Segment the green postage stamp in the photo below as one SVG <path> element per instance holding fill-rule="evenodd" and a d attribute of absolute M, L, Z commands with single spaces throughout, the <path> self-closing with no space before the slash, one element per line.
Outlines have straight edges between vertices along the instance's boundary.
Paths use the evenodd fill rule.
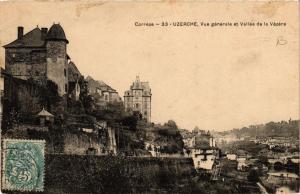
<path fill-rule="evenodd" d="M 2 184 L 2 188 L 7 190 L 30 191 L 43 191 L 44 187 L 44 168 L 45 162 L 44 158 L 45 140 L 31 140 L 9 139 L 3 139 L 3 149 Z"/>

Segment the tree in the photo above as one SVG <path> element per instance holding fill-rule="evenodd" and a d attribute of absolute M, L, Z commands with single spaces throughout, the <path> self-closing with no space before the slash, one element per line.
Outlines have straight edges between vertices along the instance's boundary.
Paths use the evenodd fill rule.
<path fill-rule="evenodd" d="M 253 169 L 249 172 L 249 173 L 247 177 L 248 181 L 255 183 L 259 181 L 259 175 L 257 171 Z"/>
<path fill-rule="evenodd" d="M 165 122 L 165 126 L 167 126 L 173 129 L 178 129 L 178 127 L 175 121 L 171 120 L 169 120 L 166 124 Z"/>
<path fill-rule="evenodd" d="M 272 151 L 280 153 L 284 153 L 285 152 L 285 148 L 277 146 L 276 146 L 272 148 Z"/>
<path fill-rule="evenodd" d="M 191 150 L 189 149 L 187 149 L 186 152 L 189 156 L 191 154 Z"/>
<path fill-rule="evenodd" d="M 279 171 L 283 170 L 284 169 L 284 165 L 280 162 L 275 162 L 274 165 L 274 170 Z"/>
<path fill-rule="evenodd" d="M 291 159 L 288 159 L 287 163 L 286 164 L 286 168 L 288 172 L 294 173 L 298 174 L 299 172 L 299 165 L 295 163 L 292 162 Z"/>
<path fill-rule="evenodd" d="M 194 133 L 199 133 L 200 132 L 200 128 L 198 126 L 194 126 L 196 127 L 191 131 Z"/>
<path fill-rule="evenodd" d="M 269 165 L 268 158 L 269 157 L 261 155 L 257 157 L 259 158 L 258 159 L 259 163 L 263 164 L 267 166 Z"/>
<path fill-rule="evenodd" d="M 135 116 L 131 115 L 131 116 L 124 117 L 122 120 L 122 125 L 129 127 L 130 130 L 135 131 L 136 131 L 137 127 L 136 129 L 137 123 L 137 118 Z"/>

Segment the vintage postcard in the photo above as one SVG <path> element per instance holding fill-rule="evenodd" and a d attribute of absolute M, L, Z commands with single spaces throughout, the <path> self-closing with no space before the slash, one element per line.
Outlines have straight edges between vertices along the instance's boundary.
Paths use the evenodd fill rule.
<path fill-rule="evenodd" d="M 18 193 L 73 194 L 217 194 L 256 194 L 298 193 L 300 172 L 299 133 L 299 82 L 299 1 L 291 1 L 96 1 L 31 1 L 0 1 L 1 133 L 1 193 Z"/>

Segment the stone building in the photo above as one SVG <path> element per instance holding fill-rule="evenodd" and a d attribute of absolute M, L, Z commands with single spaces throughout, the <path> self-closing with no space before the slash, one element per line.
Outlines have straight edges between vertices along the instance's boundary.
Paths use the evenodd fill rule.
<path fill-rule="evenodd" d="M 194 165 L 197 170 L 200 169 L 208 170 L 208 171 L 212 170 L 216 160 L 217 159 L 219 158 L 219 150 L 216 146 L 216 144 L 214 139 L 212 135 L 208 132 L 195 137 L 194 142 L 194 146 L 190 148 L 194 164 Z"/>
<path fill-rule="evenodd" d="M 84 82 L 84 77 L 77 68 L 74 62 L 70 61 L 67 66 L 68 87 L 68 93 L 70 98 L 72 98 L 77 101 L 79 100 L 79 96 L 82 90 L 83 85 L 85 81 Z"/>
<path fill-rule="evenodd" d="M 17 39 L 14 41 L 4 46 L 5 50 L 5 70 L 13 76 L 24 80 L 33 79 L 41 83 L 46 83 L 49 79 L 58 86 L 58 93 L 62 96 L 68 92 L 68 80 L 67 67 L 69 58 L 67 54 L 67 44 L 69 43 L 66 37 L 63 29 L 60 24 L 53 24 L 50 29 L 37 27 L 25 34 L 24 33 L 24 27 L 17 27 Z"/>
<path fill-rule="evenodd" d="M 139 76 L 137 76 L 135 81 L 133 83 L 130 88 L 130 90 L 125 91 L 124 96 L 124 101 L 125 109 L 128 110 L 137 111 L 141 113 L 143 118 L 147 120 L 147 122 L 151 122 L 151 95 L 152 97 L 151 89 L 149 85 L 149 82 L 141 82 L 139 78 Z"/>
<path fill-rule="evenodd" d="M 87 76 L 85 80 L 87 84 L 88 89 L 88 93 L 93 96 L 99 106 L 104 107 L 108 104 L 107 103 L 117 102 L 121 102 L 121 99 L 117 91 L 102 81 L 94 80 L 91 76 Z"/>

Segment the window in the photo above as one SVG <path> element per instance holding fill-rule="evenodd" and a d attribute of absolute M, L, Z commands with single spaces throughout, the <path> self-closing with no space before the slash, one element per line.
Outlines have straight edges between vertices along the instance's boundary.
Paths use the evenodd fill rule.
<path fill-rule="evenodd" d="M 67 84 L 65 84 L 65 92 L 67 92 Z"/>
<path fill-rule="evenodd" d="M 147 111 L 146 112 L 145 110 L 144 115 L 147 115 Z"/>
<path fill-rule="evenodd" d="M 66 77 L 67 76 L 66 73 L 66 69 L 64 69 L 64 76 Z"/>

